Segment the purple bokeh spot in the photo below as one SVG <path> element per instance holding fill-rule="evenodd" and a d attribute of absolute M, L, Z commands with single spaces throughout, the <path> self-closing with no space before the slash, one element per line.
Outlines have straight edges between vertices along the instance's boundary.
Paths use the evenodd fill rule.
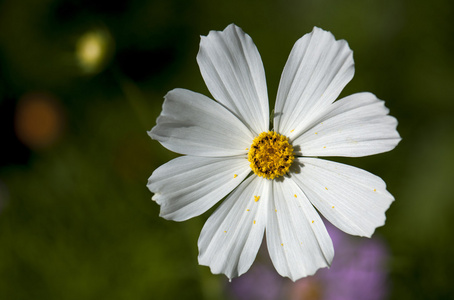
<path fill-rule="evenodd" d="M 370 239 L 366 238 L 353 237 L 343 232 L 326 222 L 327 229 L 333 241 L 335 252 L 335 257 L 330 269 L 322 269 L 317 272 L 314 278 L 323 290 L 321 299 L 332 300 L 346 300 L 353 299 L 376 300 L 383 299 L 387 296 L 389 288 L 388 277 L 388 271 L 386 267 L 387 258 L 389 254 L 384 242 L 380 238 L 376 237 Z"/>
<path fill-rule="evenodd" d="M 278 299 L 281 292 L 282 285 L 284 281 L 282 277 L 276 272 L 272 266 L 255 263 L 247 273 L 238 278 L 234 278 L 230 283 L 227 283 L 231 296 L 235 299 L 242 300 L 273 300 Z"/>
<path fill-rule="evenodd" d="M 269 258 L 260 257 L 259 262 L 255 262 L 252 267 L 247 273 L 227 284 L 226 288 L 231 299 L 246 300 L 272 300 L 276 299 L 283 300 L 350 300 L 354 299 L 369 300 L 375 300 L 386 299 L 389 289 L 388 272 L 386 264 L 389 254 L 385 242 L 376 236 L 370 239 L 351 236 L 341 231 L 325 220 L 327 229 L 333 241 L 335 252 L 335 256 L 331 267 L 318 270 L 317 274 L 299 280 L 294 283 L 286 278 L 282 278 L 275 270 Z M 259 252 L 259 256 L 267 253 L 265 242 Z"/>

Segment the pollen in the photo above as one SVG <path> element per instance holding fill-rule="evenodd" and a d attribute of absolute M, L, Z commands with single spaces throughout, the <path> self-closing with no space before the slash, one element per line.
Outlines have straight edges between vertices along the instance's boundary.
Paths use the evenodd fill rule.
<path fill-rule="evenodd" d="M 254 196 L 254 201 L 257 202 L 259 201 L 260 197 L 261 196 Z"/>
<path fill-rule="evenodd" d="M 239 175 L 236 174 L 235 173 L 233 177 L 235 178 Z"/>
<path fill-rule="evenodd" d="M 250 166 L 256 175 L 269 179 L 274 179 L 287 173 L 294 160 L 293 149 L 286 136 L 278 134 L 272 131 L 262 132 L 259 136 L 255 137 L 248 153 L 248 159 L 250 163 Z"/>

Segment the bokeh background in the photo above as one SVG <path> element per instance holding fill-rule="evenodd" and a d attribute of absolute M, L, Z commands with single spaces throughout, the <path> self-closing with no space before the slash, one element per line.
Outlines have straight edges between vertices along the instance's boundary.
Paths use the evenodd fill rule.
<path fill-rule="evenodd" d="M 415 1 L 405 0 L 357 1 L 317 0 L 260 1 L 166 0 L 95 1 L 89 0 L 2 0 L 0 7 L 0 299 L 266 299 L 334 299 L 334 295 L 349 295 L 342 299 L 454 299 L 453 251 L 454 205 L 453 181 L 454 159 L 454 2 L 447 0 Z M 320 272 L 315 276 L 295 283 L 277 276 L 267 257 L 265 248 L 250 273 L 229 283 L 224 276 L 211 274 L 208 268 L 197 264 L 197 237 L 209 213 L 181 224 L 158 218 L 159 208 L 144 185 L 153 170 L 175 156 L 147 136 L 146 131 L 154 126 L 166 92 L 179 86 L 209 95 L 196 64 L 199 36 L 214 30 L 221 30 L 231 23 L 239 25 L 252 37 L 262 56 L 267 76 L 269 97 L 274 101 L 282 68 L 295 41 L 316 26 L 331 31 L 337 39 L 346 39 L 353 50 L 356 67 L 355 77 L 340 96 L 368 90 L 383 100 L 400 122 L 398 128 L 403 140 L 393 152 L 357 159 L 335 159 L 371 171 L 384 179 L 396 200 L 388 211 L 386 226 L 379 228 L 372 240 L 349 237 L 339 232 L 331 233 L 343 241 L 337 244 L 332 273 Z"/>

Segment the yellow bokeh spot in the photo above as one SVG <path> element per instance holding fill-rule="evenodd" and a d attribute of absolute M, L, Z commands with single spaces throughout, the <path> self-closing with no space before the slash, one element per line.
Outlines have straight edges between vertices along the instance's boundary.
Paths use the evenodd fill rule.
<path fill-rule="evenodd" d="M 104 65 L 107 59 L 110 55 L 112 51 L 113 45 L 113 41 L 110 35 L 106 30 L 100 29 L 95 29 L 84 33 L 86 34 L 81 35 L 77 42 L 76 47 L 76 56 L 82 69 L 88 73 L 94 73 L 100 70 Z"/>

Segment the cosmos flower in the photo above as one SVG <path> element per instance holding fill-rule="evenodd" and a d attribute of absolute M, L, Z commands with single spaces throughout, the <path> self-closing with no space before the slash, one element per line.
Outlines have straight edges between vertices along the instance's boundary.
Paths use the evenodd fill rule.
<path fill-rule="evenodd" d="M 258 51 L 251 38 L 232 23 L 223 32 L 211 31 L 206 38 L 202 36 L 197 60 L 203 78 L 215 101 L 201 94 L 183 89 L 172 90 L 165 97 L 162 111 L 149 135 L 170 150 L 183 155 L 161 166 L 152 173 L 147 186 L 154 195 L 152 199 L 161 206 L 160 216 L 170 220 L 183 221 L 203 213 L 225 198 L 204 225 L 199 238 L 199 263 L 210 267 L 214 274 L 222 273 L 231 278 L 241 275 L 251 267 L 265 234 L 268 251 L 273 264 L 279 274 L 294 280 L 313 274 L 320 268 L 330 266 L 334 253 L 332 241 L 318 212 L 338 228 L 349 234 L 370 237 L 376 228 L 384 224 L 386 211 L 394 199 L 381 178 L 358 168 L 318 158 L 325 156 L 359 157 L 390 151 L 400 142 L 396 119 L 390 116 L 383 102 L 370 93 L 360 93 L 336 100 L 343 88 L 353 78 L 354 66 L 352 52 L 344 40 L 336 41 L 331 33 L 317 28 L 297 41 L 291 52 L 282 74 L 275 105 L 273 123 L 270 131 L 270 117 L 264 68 Z"/>

